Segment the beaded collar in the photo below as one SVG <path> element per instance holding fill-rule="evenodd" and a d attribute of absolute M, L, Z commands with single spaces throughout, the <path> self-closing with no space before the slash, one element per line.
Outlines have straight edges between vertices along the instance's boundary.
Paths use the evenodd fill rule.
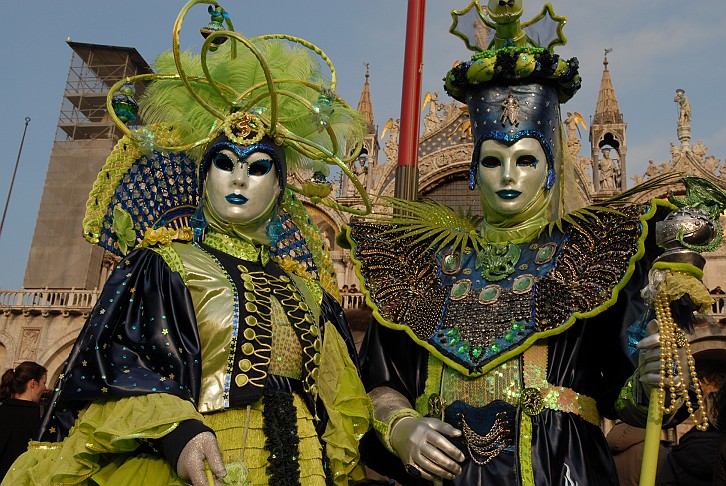
<path fill-rule="evenodd" d="M 204 243 L 210 247 L 246 261 L 259 261 L 265 266 L 270 259 L 269 250 L 266 246 L 259 245 L 255 245 L 248 241 L 213 231 L 209 231 L 205 236 Z"/>
<path fill-rule="evenodd" d="M 477 251 L 469 247 L 462 252 L 445 248 L 438 252 L 428 248 L 430 240 L 416 241 L 415 237 L 392 240 L 385 231 L 391 227 L 382 224 L 356 223 L 350 226 L 354 260 L 364 278 L 363 289 L 374 305 L 374 316 L 387 327 L 407 332 L 411 338 L 450 366 L 469 376 L 478 376 L 522 352 L 539 339 L 565 331 L 578 319 L 596 315 L 615 303 L 619 291 L 629 280 L 636 260 L 641 256 L 645 235 L 644 222 L 656 212 L 653 205 L 638 205 L 625 208 L 620 213 L 593 211 L 593 215 L 575 225 L 565 225 L 562 231 L 545 232 L 531 242 L 491 244 Z"/>

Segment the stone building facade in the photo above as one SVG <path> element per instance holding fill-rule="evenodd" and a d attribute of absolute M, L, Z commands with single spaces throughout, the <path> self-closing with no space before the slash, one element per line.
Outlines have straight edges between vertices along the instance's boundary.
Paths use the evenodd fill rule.
<path fill-rule="evenodd" d="M 87 93 L 67 91 L 59 124 L 59 133 L 53 150 L 23 290 L 0 290 L 0 366 L 7 369 L 24 360 L 37 361 L 49 369 L 49 384 L 54 382 L 116 259 L 110 254 L 85 242 L 80 231 L 85 202 L 96 174 L 118 136 L 100 104 L 112 84 L 126 76 L 148 71 L 148 65 L 133 49 L 70 43 L 74 53 L 69 80 L 84 76 L 95 81 L 94 89 Z M 568 154 L 563 179 L 565 211 L 589 205 L 623 191 L 626 187 L 626 123 L 617 103 L 606 56 L 598 100 L 589 130 L 589 157 L 580 155 L 584 150 L 578 126 L 586 127 L 582 115 L 569 113 L 563 124 Z M 442 103 L 436 93 L 428 93 L 422 111 L 423 130 L 419 142 L 419 195 L 476 213 L 480 207 L 477 192 L 468 190 L 468 173 L 473 144 L 467 108 L 455 101 Z M 394 196 L 399 120 L 388 120 L 380 134 L 374 119 L 370 96 L 369 71 L 357 107 L 366 117 L 368 129 L 360 157 L 352 163 L 351 170 L 357 174 L 369 194 Z M 726 188 L 726 170 L 721 174 L 722 161 L 711 155 L 701 141 L 692 145 L 689 125 L 679 121 L 678 141 L 671 144 L 671 160 L 658 164 L 651 162 L 645 174 L 632 177 L 633 182 L 638 183 L 665 172 L 675 171 L 704 177 Z M 358 282 L 349 254 L 335 241 L 341 229 L 350 219 L 350 215 L 321 205 L 305 204 L 329 245 L 340 286 Z M 724 317 L 723 309 L 716 308 L 714 315 L 701 317 L 695 339 L 698 349 L 726 348 L 723 325 L 717 320 Z M 705 283 L 710 288 L 718 284 L 718 277 L 726 273 L 726 250 L 721 249 L 707 256 Z M 341 204 L 362 207 L 362 202 L 344 178 L 337 181 L 334 195 Z M 364 305 L 361 293 L 342 294 L 342 305 L 347 308 Z M 639 200 L 665 196 L 665 188 L 638 195 Z"/>

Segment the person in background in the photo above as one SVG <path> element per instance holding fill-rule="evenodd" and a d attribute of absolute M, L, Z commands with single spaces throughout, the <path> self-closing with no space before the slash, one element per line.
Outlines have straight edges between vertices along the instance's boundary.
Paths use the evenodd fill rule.
<path fill-rule="evenodd" d="M 31 361 L 24 361 L 14 369 L 7 369 L 1 379 L 0 390 L 0 480 L 4 477 L 14 460 L 26 450 L 28 442 L 35 434 L 39 426 L 41 414 L 40 407 L 40 398 L 46 390 L 47 370 L 41 365 Z"/>
<path fill-rule="evenodd" d="M 712 306 L 714 312 L 718 312 L 719 313 L 723 311 L 724 303 L 724 298 L 717 298 Z M 723 295 L 726 293 L 719 285 L 710 291 L 711 294 Z"/>
<path fill-rule="evenodd" d="M 641 465 L 645 440 L 645 429 L 633 426 L 623 422 L 617 422 L 607 435 L 606 439 L 614 459 L 620 484 L 620 486 L 638 486 L 641 473 Z M 658 466 L 659 471 L 664 466 L 671 442 L 662 440 L 659 447 Z"/>
<path fill-rule="evenodd" d="M 716 358 L 712 351 L 706 351 L 696 357 L 696 367 L 703 392 L 705 409 L 709 422 L 708 428 L 704 431 L 693 428 L 684 434 L 668 455 L 666 463 L 659 471 L 656 484 L 660 486 L 710 486 L 714 483 L 719 457 L 719 448 L 726 429 L 726 413 L 723 409 L 724 384 L 726 380 L 726 358 L 720 353 Z"/>

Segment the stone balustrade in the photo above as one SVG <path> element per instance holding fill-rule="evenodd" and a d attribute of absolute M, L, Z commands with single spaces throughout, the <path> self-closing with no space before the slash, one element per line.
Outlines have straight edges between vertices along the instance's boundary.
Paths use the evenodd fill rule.
<path fill-rule="evenodd" d="M 100 294 L 100 290 L 50 289 L 40 289 L 0 290 L 0 310 L 7 315 L 13 312 L 20 312 L 24 314 L 39 313 L 46 315 L 50 313 L 61 313 L 66 315 L 70 313 L 79 314 L 87 314 L 94 306 Z"/>
<path fill-rule="evenodd" d="M 365 307 L 365 296 L 361 293 L 350 293 L 344 292 L 340 294 L 341 296 L 341 305 L 344 310 Z"/>

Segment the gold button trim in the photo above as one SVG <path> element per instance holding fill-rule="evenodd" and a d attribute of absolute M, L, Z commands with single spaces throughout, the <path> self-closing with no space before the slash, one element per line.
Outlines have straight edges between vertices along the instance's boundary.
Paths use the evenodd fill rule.
<path fill-rule="evenodd" d="M 237 386 L 242 387 L 246 385 L 249 381 L 249 377 L 244 374 L 240 374 L 235 377 L 235 382 Z"/>
<path fill-rule="evenodd" d="M 238 362 L 238 365 L 241 371 L 246 372 L 250 370 L 252 366 L 251 360 L 247 359 L 243 359 Z"/>

